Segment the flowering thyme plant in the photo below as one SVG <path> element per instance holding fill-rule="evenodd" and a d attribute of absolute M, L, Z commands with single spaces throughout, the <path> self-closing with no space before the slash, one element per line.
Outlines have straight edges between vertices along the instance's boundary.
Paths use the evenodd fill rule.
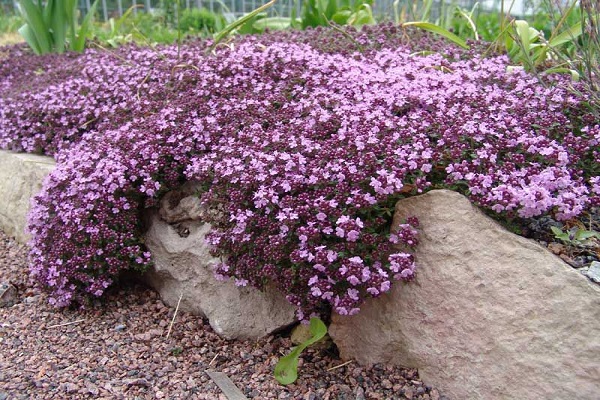
<path fill-rule="evenodd" d="M 148 267 L 152 257 L 144 247 L 139 211 L 156 203 L 162 194 L 188 180 L 198 181 L 204 189 L 200 196 L 204 206 L 217 211 L 206 216 L 213 229 L 207 238 L 215 255 L 224 259 L 215 272 L 219 277 L 232 277 L 238 285 L 262 287 L 269 282 L 277 286 L 305 319 L 325 302 L 340 314 L 356 314 L 364 298 L 388 292 L 396 280 L 411 280 L 416 265 L 409 249 L 417 244 L 417 221 L 410 218 L 393 233 L 388 229 L 396 200 L 435 187 L 454 187 L 481 206 L 509 216 L 531 217 L 550 212 L 560 219 L 575 217 L 600 199 L 599 161 L 600 123 L 586 107 L 586 98 L 572 96 L 554 80 L 545 85 L 523 72 L 506 73 L 507 57 L 480 58 L 475 50 L 443 49 L 427 36 L 409 36 L 394 26 L 385 25 L 345 34 L 322 29 L 238 38 L 231 46 L 219 48 L 214 56 L 205 56 L 205 43 L 190 43 L 181 48 L 179 61 L 175 47 L 164 47 L 158 52 L 132 47 L 115 55 L 94 51 L 64 61 L 72 76 L 62 76 L 59 62 L 46 72 L 57 79 L 38 88 L 12 75 L 10 68 L 3 72 L 1 86 L 11 88 L 0 100 L 0 141 L 1 147 L 55 154 L 58 164 L 34 202 L 29 224 L 32 234 L 31 271 L 51 291 L 54 304 L 66 305 L 86 294 L 100 296 L 122 269 Z M 427 56 L 415 50 L 435 50 Z"/>

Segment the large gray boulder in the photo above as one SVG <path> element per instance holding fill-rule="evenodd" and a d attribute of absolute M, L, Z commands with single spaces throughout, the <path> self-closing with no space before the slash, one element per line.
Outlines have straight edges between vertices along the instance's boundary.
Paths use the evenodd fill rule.
<path fill-rule="evenodd" d="M 222 336 L 231 339 L 259 338 L 295 322 L 295 308 L 286 301 L 284 296 L 275 290 L 269 289 L 263 292 L 251 287 L 236 287 L 232 281 L 220 281 L 214 278 L 213 266 L 220 261 L 209 254 L 209 248 L 205 241 L 205 235 L 210 231 L 210 225 L 203 223 L 200 219 L 203 211 L 197 202 L 197 197 L 193 195 L 193 185 L 186 185 L 182 191 L 171 192 L 163 199 L 160 211 L 150 212 L 146 217 L 149 228 L 145 236 L 145 241 L 153 256 L 154 265 L 145 275 L 146 282 L 156 289 L 165 303 L 175 307 L 181 296 L 180 309 L 202 316 L 206 316 L 214 330 Z"/>
<path fill-rule="evenodd" d="M 441 190 L 402 200 L 396 205 L 395 226 L 404 216 L 417 215 L 421 224 L 421 241 L 416 250 L 418 269 L 415 283 L 398 284 L 385 296 L 367 301 L 358 315 L 350 317 L 334 315 L 329 331 L 344 358 L 353 358 L 362 364 L 389 363 L 417 368 L 424 382 L 436 387 L 451 399 L 545 399 L 599 399 L 600 392 L 600 288 L 536 243 L 508 232 L 473 206 L 465 197 L 451 191 Z"/>
<path fill-rule="evenodd" d="M 50 157 L 21 153 L 16 153 L 0 150 L 0 227 L 7 235 L 12 236 L 21 243 L 26 243 L 30 237 L 25 231 L 31 198 L 38 193 L 46 176 L 55 168 L 55 161 Z"/>

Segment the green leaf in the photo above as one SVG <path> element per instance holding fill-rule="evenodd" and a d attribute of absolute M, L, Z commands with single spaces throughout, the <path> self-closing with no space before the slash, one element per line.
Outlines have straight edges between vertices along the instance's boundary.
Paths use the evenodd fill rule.
<path fill-rule="evenodd" d="M 73 42 L 76 38 L 77 16 L 76 14 L 77 10 L 77 0 L 64 0 L 64 10 L 66 23 L 68 28 L 68 32 L 69 42 Z"/>
<path fill-rule="evenodd" d="M 525 20 L 521 20 L 514 21 L 515 30 L 521 42 L 523 49 L 528 52 L 530 49 L 530 36 L 529 25 Z"/>
<path fill-rule="evenodd" d="M 580 21 L 575 24 L 566 30 L 557 35 L 550 39 L 548 44 L 552 47 L 556 47 L 566 43 L 574 41 L 578 37 L 582 34 L 582 30 L 581 21 Z"/>
<path fill-rule="evenodd" d="M 36 41 L 38 50 L 32 47 L 37 54 L 42 54 L 50 52 L 52 47 L 50 31 L 46 25 L 42 14 L 42 10 L 41 6 L 36 5 L 30 0 L 20 0 L 20 10 L 23 17 L 29 27 L 28 29 L 24 30 L 30 37 L 34 36 Z M 24 37 L 29 45 L 30 41 Z"/>
<path fill-rule="evenodd" d="M 548 69 L 543 72 L 547 74 L 556 73 L 569 73 L 573 82 L 578 82 L 580 78 L 580 75 L 576 70 L 562 67 L 556 67 Z"/>
<path fill-rule="evenodd" d="M 267 17 L 269 18 L 264 18 L 257 21 L 253 24 L 254 29 L 262 31 L 266 29 L 275 30 L 281 30 L 288 29 L 291 25 L 291 18 L 283 17 Z"/>
<path fill-rule="evenodd" d="M 402 24 L 403 27 L 410 26 L 414 26 L 421 29 L 440 35 L 461 47 L 465 49 L 469 49 L 469 47 L 464 40 L 457 36 L 451 32 L 441 27 L 431 23 L 427 22 L 419 21 L 413 22 L 407 22 Z"/>
<path fill-rule="evenodd" d="M 296 347 L 287 355 L 280 359 L 275 368 L 274 375 L 276 380 L 283 385 L 287 385 L 296 381 L 297 377 L 297 372 L 298 360 L 301 353 L 305 348 L 315 343 L 326 335 L 327 331 L 326 325 L 317 317 L 313 317 L 310 321 L 309 329 L 312 337 L 307 340 Z"/>
<path fill-rule="evenodd" d="M 333 15 L 337 12 L 338 9 L 337 0 L 320 0 L 322 1 L 321 6 L 321 13 L 324 13 L 326 18 L 331 21 Z"/>
<path fill-rule="evenodd" d="M 301 29 L 302 25 L 302 20 L 297 18 L 297 1 L 299 0 L 296 0 L 291 10 L 291 28 L 296 29 Z"/>
<path fill-rule="evenodd" d="M 600 237 L 598 232 L 594 231 L 583 230 L 579 229 L 576 233 L 575 236 L 575 240 L 582 241 L 589 239 L 593 237 Z"/>
<path fill-rule="evenodd" d="M 43 53 L 35 35 L 30 26 L 27 24 L 22 26 L 22 27 L 18 29 L 18 33 L 22 36 L 29 45 L 34 52 L 39 55 Z"/>
<path fill-rule="evenodd" d="M 91 6 L 82 23 L 77 34 L 77 37 L 75 41 L 70 43 L 71 50 L 78 52 L 83 52 L 85 45 L 85 41 L 89 31 L 90 31 L 92 19 L 96 11 L 97 3 L 98 5 L 99 0 L 95 0 Z"/>
<path fill-rule="evenodd" d="M 564 232 L 559 228 L 555 226 L 552 226 L 550 227 L 555 236 L 559 237 L 557 236 L 564 234 Z"/>
<path fill-rule="evenodd" d="M 212 52 L 221 41 L 237 28 L 241 26 L 252 19 L 260 13 L 264 11 L 270 7 L 275 4 L 276 0 L 271 0 L 271 1 L 261 6 L 249 13 L 243 16 L 230 24 L 222 30 L 220 32 L 216 33 L 213 45 L 210 47 L 209 51 Z"/>
<path fill-rule="evenodd" d="M 364 25 L 371 25 L 375 24 L 375 20 L 373 17 L 371 6 L 367 4 L 362 4 L 354 14 L 348 19 L 348 24 L 356 27 L 360 27 Z"/>
<path fill-rule="evenodd" d="M 352 14 L 352 11 L 348 9 L 337 11 L 332 17 L 333 22 L 334 22 L 340 25 L 346 25 L 348 21 Z"/>
<path fill-rule="evenodd" d="M 65 49 L 66 38 L 67 22 L 66 18 L 67 16 L 64 7 L 67 2 L 66 0 L 49 0 L 46 7 L 47 15 L 47 19 L 46 21 L 47 25 L 51 27 L 55 52 L 63 53 Z"/>

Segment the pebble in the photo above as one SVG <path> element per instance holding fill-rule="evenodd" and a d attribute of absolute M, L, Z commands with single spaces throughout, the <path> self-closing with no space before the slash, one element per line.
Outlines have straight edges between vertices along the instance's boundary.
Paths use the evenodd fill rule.
<path fill-rule="evenodd" d="M 126 328 L 126 326 L 122 324 L 117 324 L 119 325 L 116 325 L 114 329 L 119 332 L 124 331 Z"/>
<path fill-rule="evenodd" d="M 36 295 L 34 296 L 29 296 L 27 297 L 23 300 L 25 304 L 34 304 L 38 302 L 41 296 L 40 295 Z"/>
<path fill-rule="evenodd" d="M 595 261 L 590 264 L 589 268 L 585 271 L 585 275 L 593 281 L 593 282 L 600 283 L 600 262 L 596 261 Z"/>
<path fill-rule="evenodd" d="M 366 400 L 365 395 L 364 389 L 363 388 L 359 386 L 355 391 L 354 393 L 355 397 L 355 400 Z"/>
<path fill-rule="evenodd" d="M 14 305 L 18 300 L 17 295 L 17 289 L 12 283 L 8 282 L 2 282 L 0 285 L 0 307 L 10 307 Z"/>

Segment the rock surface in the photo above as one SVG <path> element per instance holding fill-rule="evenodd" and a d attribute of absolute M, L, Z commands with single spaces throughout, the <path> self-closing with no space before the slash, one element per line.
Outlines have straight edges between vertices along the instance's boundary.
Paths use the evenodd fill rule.
<path fill-rule="evenodd" d="M 162 300 L 172 306 L 176 306 L 181 295 L 180 309 L 207 317 L 214 330 L 228 339 L 259 338 L 295 322 L 294 307 L 287 302 L 282 294 L 273 290 L 262 292 L 250 287 L 236 287 L 232 281 L 219 281 L 215 279 L 212 268 L 219 260 L 209 255 L 209 248 L 204 239 L 211 226 L 195 219 L 183 221 L 180 217 L 172 219 L 180 222 L 174 225 L 169 224 L 160 217 L 166 212 L 154 213 L 148 216 L 149 229 L 146 235 L 146 244 L 153 255 L 154 267 L 145 274 L 145 280 L 160 293 Z M 178 195 L 182 207 L 189 205 L 196 207 L 193 201 Z M 171 210 L 171 215 L 186 215 L 185 211 Z"/>
<path fill-rule="evenodd" d="M 10 307 L 16 303 L 18 299 L 17 294 L 17 289 L 14 285 L 9 282 L 0 282 L 0 308 L 5 307 Z"/>
<path fill-rule="evenodd" d="M 0 150 L 0 227 L 7 235 L 15 237 L 20 243 L 26 243 L 29 239 L 29 235 L 25 233 L 28 212 L 30 207 L 30 200 L 41 188 L 44 178 L 54 169 L 55 163 L 52 158 L 44 156 L 12 152 Z"/>
<path fill-rule="evenodd" d="M 600 262 L 595 261 L 593 262 L 592 262 L 590 266 L 583 271 L 584 275 L 591 279 L 593 282 L 600 283 Z"/>
<path fill-rule="evenodd" d="M 389 363 L 417 368 L 425 383 L 436 386 L 451 399 L 597 399 L 600 390 L 600 288 L 536 243 L 510 233 L 471 205 L 467 199 L 457 193 L 443 190 L 403 200 L 396 205 L 395 225 L 400 218 L 415 214 L 421 222 L 421 242 L 415 252 L 419 267 L 415 282 L 396 285 L 388 295 L 365 302 L 359 315 L 350 317 L 334 316 L 329 331 L 344 358 L 353 358 L 362 364 Z"/>

